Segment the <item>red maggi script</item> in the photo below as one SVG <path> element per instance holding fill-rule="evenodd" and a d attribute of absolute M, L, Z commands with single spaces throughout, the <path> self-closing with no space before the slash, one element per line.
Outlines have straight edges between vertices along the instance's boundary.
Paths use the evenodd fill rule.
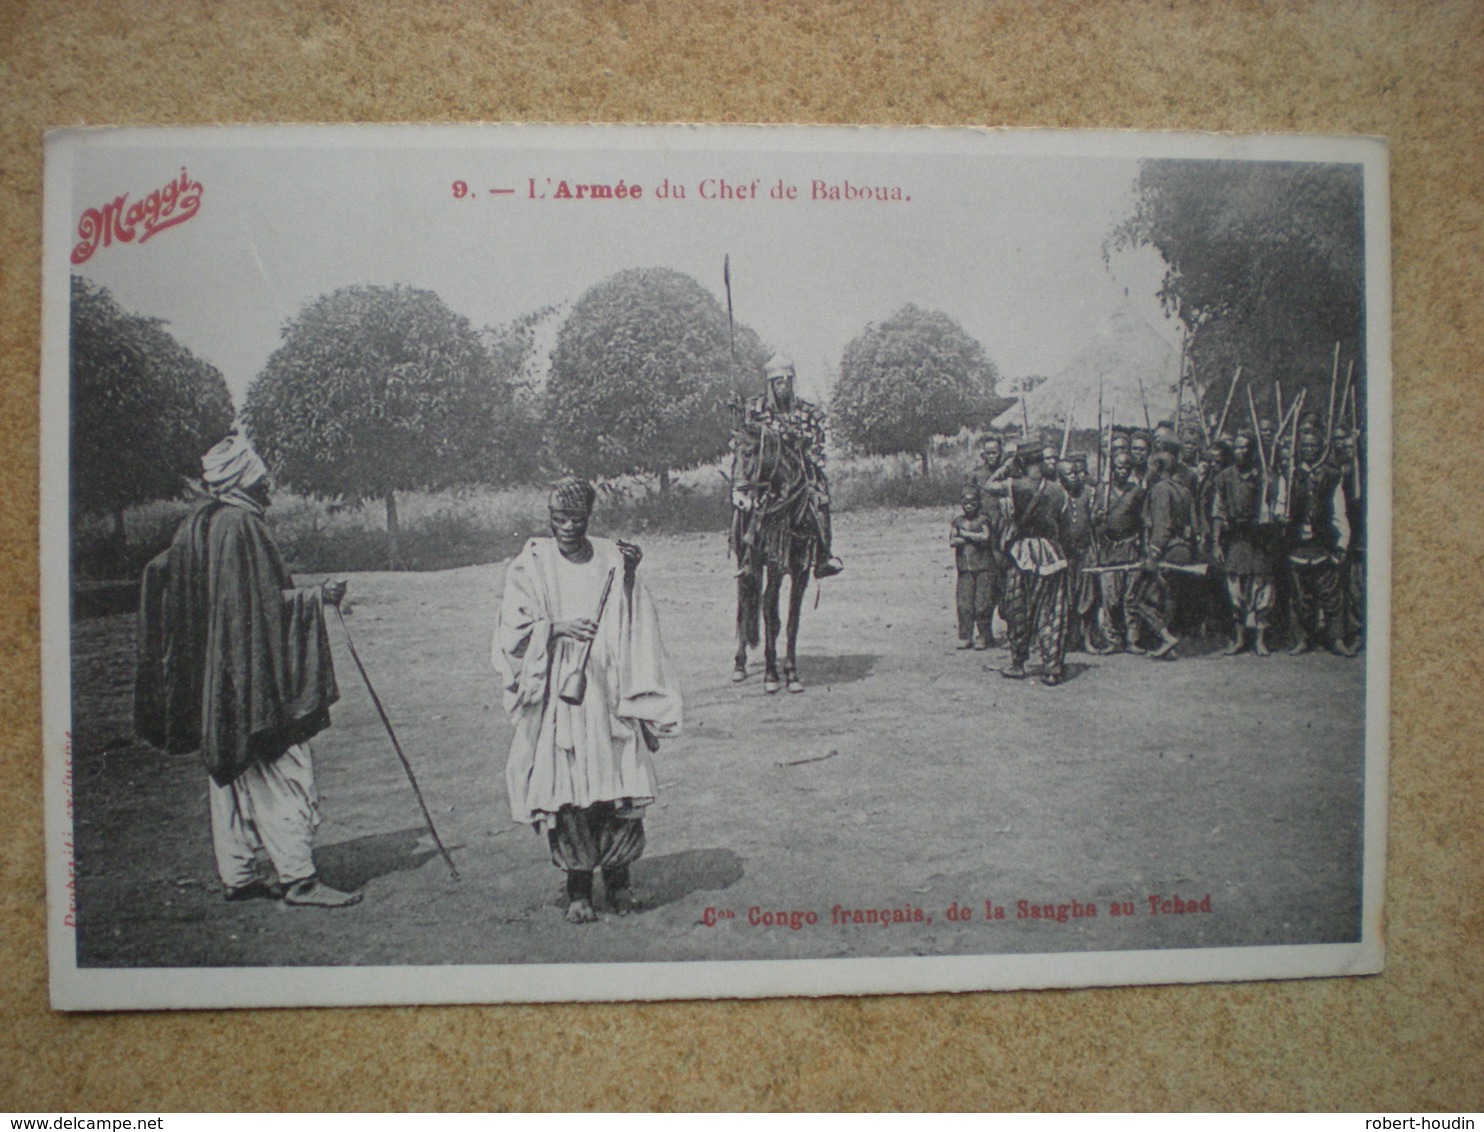
<path fill-rule="evenodd" d="M 140 245 L 158 232 L 191 219 L 199 211 L 203 189 L 201 182 L 192 180 L 183 165 L 179 176 L 141 199 L 128 205 L 128 194 L 122 194 L 100 208 L 89 208 L 83 214 L 78 225 L 79 243 L 72 249 L 71 262 L 75 265 L 87 262 L 100 246 L 110 246 L 115 240 L 125 243 L 134 242 L 137 232 Z"/>

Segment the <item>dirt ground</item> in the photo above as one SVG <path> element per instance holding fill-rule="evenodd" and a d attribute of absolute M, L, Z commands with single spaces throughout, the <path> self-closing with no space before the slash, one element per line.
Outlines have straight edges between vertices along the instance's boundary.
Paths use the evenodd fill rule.
<path fill-rule="evenodd" d="M 1019 953 L 1347 941 L 1359 937 L 1365 662 L 1315 654 L 1300 658 L 1188 656 L 1175 663 L 1072 654 L 1064 687 L 1001 679 L 1005 651 L 956 652 L 947 512 L 856 511 L 838 518 L 836 542 L 848 570 L 808 599 L 800 647 L 805 694 L 765 696 L 759 678 L 730 682 L 734 589 L 722 535 L 648 538 L 641 573 L 654 594 L 686 702 L 685 734 L 659 752 L 661 795 L 647 818 L 648 848 L 634 875 L 646 912 L 574 928 L 561 920 L 559 877 L 534 833 L 511 822 L 502 776 L 510 732 L 488 657 L 504 564 L 437 573 L 350 575 L 350 628 L 463 878 L 456 882 L 436 853 L 381 725 L 333 624 L 341 697 L 331 729 L 314 742 L 324 816 L 317 858 L 329 883 L 365 891 L 361 906 L 334 911 L 223 901 L 212 865 L 204 772 L 194 756 L 164 756 L 131 739 L 133 619 L 127 614 L 82 620 L 74 627 L 74 780 L 80 964 L 87 966 L 422 964 L 794 958 Z M 895 923 L 837 923 L 836 909 L 899 912 Z M 1209 904 L 1209 911 L 1153 915 L 1150 896 Z M 763 924 L 763 913 L 796 912 L 794 923 Z M 973 910 L 967 923 L 945 915 L 953 904 Z M 1018 914 L 1050 904 L 1051 917 Z"/>

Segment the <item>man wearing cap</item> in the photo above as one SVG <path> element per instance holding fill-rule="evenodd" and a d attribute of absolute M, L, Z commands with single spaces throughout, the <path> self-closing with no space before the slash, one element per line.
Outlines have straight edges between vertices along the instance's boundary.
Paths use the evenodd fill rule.
<path fill-rule="evenodd" d="M 1292 473 L 1288 551 L 1295 639 L 1291 652 L 1298 655 L 1321 643 L 1336 655 L 1353 656 L 1356 651 L 1346 642 L 1343 621 L 1343 582 L 1341 567 L 1349 552 L 1350 530 L 1341 479 L 1331 467 L 1321 462 L 1323 443 L 1317 431 L 1300 432 Z"/>
<path fill-rule="evenodd" d="M 1021 445 L 1018 458 L 1024 474 L 1016 478 L 987 485 L 983 493 L 1009 499 L 1015 537 L 1009 549 L 1010 562 L 1004 598 L 1004 610 L 1011 653 L 1011 665 L 1001 673 L 1008 678 L 1023 679 L 1033 640 L 1042 660 L 1042 683 L 1054 687 L 1063 681 L 1068 605 L 1067 562 L 1062 551 L 1067 500 L 1065 491 L 1043 475 L 1041 446 L 1032 441 Z"/>
<path fill-rule="evenodd" d="M 634 544 L 586 536 L 596 493 L 590 484 L 570 477 L 555 484 L 548 501 L 552 538 L 532 538 L 507 570 L 492 654 L 514 730 L 505 777 L 512 817 L 545 837 L 552 863 L 564 871 L 568 922 L 585 923 L 599 919 L 593 903 L 594 873 L 601 873 L 607 906 L 620 916 L 635 908 L 629 869 L 644 851 L 644 809 L 655 800 L 658 779 L 651 758 L 661 738 L 678 734 L 682 720 L 682 699 L 670 673 L 652 600 L 636 573 L 642 554 Z"/>
<path fill-rule="evenodd" d="M 1085 567 L 1091 565 L 1093 488 L 1089 487 L 1086 455 L 1076 454 L 1063 459 L 1058 466 L 1058 481 L 1068 496 L 1068 509 L 1064 527 L 1064 549 L 1068 563 L 1069 613 L 1067 651 L 1091 651 L 1096 613 L 1096 576 L 1084 572 Z"/>
<path fill-rule="evenodd" d="M 1223 572 L 1213 550 L 1213 512 L 1216 480 L 1223 469 L 1231 464 L 1231 444 L 1223 439 L 1218 439 L 1200 451 L 1196 467 L 1198 486 L 1195 498 L 1198 535 L 1197 557 L 1211 565 L 1203 584 L 1198 587 L 1199 625 L 1203 635 L 1212 638 L 1225 637 L 1229 623 L 1228 603 Z"/>
<path fill-rule="evenodd" d="M 1144 491 L 1133 478 L 1130 455 L 1126 450 L 1115 449 L 1110 460 L 1109 479 L 1095 489 L 1093 504 L 1093 552 L 1099 566 L 1130 566 L 1140 560 Z M 1129 614 L 1127 600 L 1132 571 L 1112 570 L 1098 574 L 1099 601 L 1098 612 L 1103 645 L 1097 651 L 1105 653 L 1126 649 L 1133 653 L 1143 652 L 1136 640 L 1137 622 Z"/>
<path fill-rule="evenodd" d="M 1192 564 L 1194 556 L 1194 505 L 1190 494 L 1174 476 L 1174 457 L 1166 451 L 1160 451 L 1150 461 L 1150 482 L 1144 508 L 1145 554 L 1142 569 L 1128 599 L 1133 614 L 1160 637 L 1160 644 L 1149 654 L 1156 659 L 1175 659 L 1175 647 L 1180 641 L 1174 631 L 1179 603 L 1176 582 L 1161 567 Z"/>
<path fill-rule="evenodd" d="M 1255 438 L 1250 431 L 1239 432 L 1231 443 L 1232 463 L 1216 474 L 1211 497 L 1211 552 L 1214 563 L 1223 569 L 1234 625 L 1234 640 L 1225 655 L 1237 655 L 1250 647 L 1258 657 L 1269 656 L 1267 637 L 1276 597 L 1274 578 L 1282 548 L 1281 530 L 1267 519 L 1268 507 L 1264 500 L 1265 482 L 1258 463 Z"/>
<path fill-rule="evenodd" d="M 767 388 L 764 394 L 750 402 L 747 409 L 747 422 L 752 428 L 773 430 L 788 445 L 800 453 L 805 469 L 811 505 L 820 542 L 813 573 L 817 579 L 831 577 L 843 571 L 843 565 L 832 553 L 832 535 L 828 481 L 824 471 L 825 445 L 824 413 L 813 404 L 796 396 L 794 389 L 796 373 L 793 360 L 776 353 L 767 363 L 765 373 Z M 744 492 L 734 489 L 732 502 L 741 510 L 746 511 L 757 503 Z"/>
<path fill-rule="evenodd" d="M 215 859 L 228 901 L 280 896 L 286 904 L 337 907 L 358 903 L 361 895 L 337 891 L 318 879 L 313 856 L 314 831 L 320 819 L 309 740 L 330 725 L 329 709 L 338 697 L 323 608 L 341 603 L 346 587 L 343 581 L 296 589 L 265 520 L 272 485 L 265 465 L 245 438 L 234 433 L 203 456 L 205 498 L 181 524 L 170 547 L 147 566 L 142 581 L 134 726 L 142 738 L 173 753 L 199 750 L 206 765 Z M 254 854 L 265 849 L 277 875 L 273 880 L 259 875 Z"/>

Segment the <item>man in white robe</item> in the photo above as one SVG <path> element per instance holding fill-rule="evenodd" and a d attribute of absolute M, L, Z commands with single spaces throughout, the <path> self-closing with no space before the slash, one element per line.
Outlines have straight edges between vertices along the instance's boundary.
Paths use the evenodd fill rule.
<path fill-rule="evenodd" d="M 650 759 L 661 738 L 677 735 L 682 721 L 681 696 L 669 673 L 653 603 L 636 573 L 641 553 L 633 544 L 586 537 L 595 494 L 590 484 L 570 478 L 557 484 L 549 501 L 553 538 L 532 538 L 509 568 L 492 652 L 514 731 L 506 774 L 512 817 L 547 836 L 553 863 L 567 873 L 568 921 L 580 924 L 598 919 L 593 906 L 593 873 L 601 871 L 608 906 L 620 915 L 635 907 L 628 868 L 644 851 L 643 813 L 656 796 L 657 776 Z M 584 673 L 586 694 L 577 694 Z"/>

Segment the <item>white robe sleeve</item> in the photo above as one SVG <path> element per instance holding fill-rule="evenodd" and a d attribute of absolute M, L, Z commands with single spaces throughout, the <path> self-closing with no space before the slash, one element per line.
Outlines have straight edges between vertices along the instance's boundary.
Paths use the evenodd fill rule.
<path fill-rule="evenodd" d="M 505 580 L 504 594 L 493 642 L 492 658 L 495 669 L 501 678 L 507 712 L 538 704 L 545 698 L 550 666 L 550 632 L 552 617 L 542 573 L 536 560 L 533 540 L 509 566 Z"/>
<path fill-rule="evenodd" d="M 661 639 L 658 619 L 652 599 L 642 581 L 636 578 L 631 597 L 623 593 L 621 585 L 616 586 L 616 599 L 620 602 L 623 615 L 618 646 L 618 678 L 619 698 L 616 714 L 625 720 L 644 720 L 656 734 L 669 737 L 677 736 L 682 726 L 683 712 L 681 694 L 671 672 Z"/>

